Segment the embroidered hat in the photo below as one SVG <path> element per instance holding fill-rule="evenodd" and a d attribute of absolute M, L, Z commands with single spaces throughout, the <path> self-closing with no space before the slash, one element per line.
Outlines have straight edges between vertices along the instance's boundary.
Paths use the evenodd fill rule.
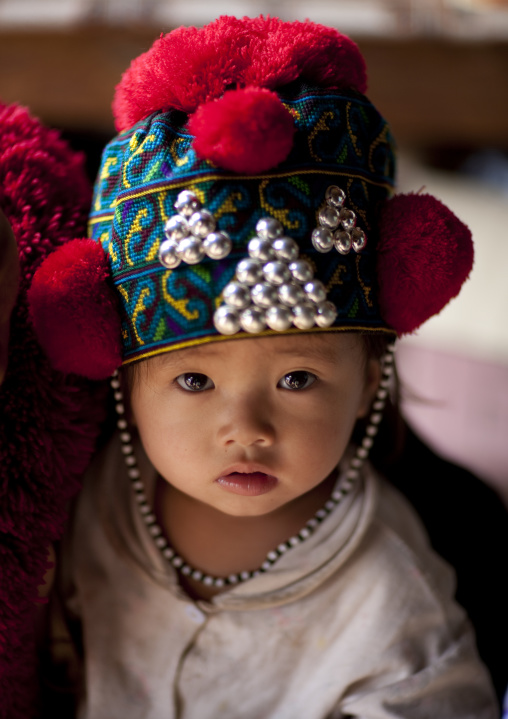
<path fill-rule="evenodd" d="M 427 195 L 392 196 L 394 189 L 394 145 L 387 123 L 366 97 L 365 63 L 355 43 L 335 30 L 309 22 L 281 22 L 278 18 L 220 18 L 204 28 L 180 28 L 158 39 L 149 51 L 132 62 L 117 88 L 113 107 L 119 135 L 104 150 L 90 217 L 90 241 L 66 245 L 66 258 L 50 257 L 32 284 L 32 314 L 43 345 L 59 368 L 91 376 L 103 376 L 125 363 L 201 343 L 278 333 L 354 331 L 375 332 L 393 336 L 412 331 L 456 295 L 472 266 L 473 253 L 470 232 L 441 202 Z M 116 299 L 106 300 L 105 289 L 97 302 L 97 278 L 109 272 L 118 300 L 122 339 L 121 357 L 112 317 L 116 316 Z M 49 320 L 60 328 L 56 342 Z M 87 266 L 94 289 L 88 290 Z"/>

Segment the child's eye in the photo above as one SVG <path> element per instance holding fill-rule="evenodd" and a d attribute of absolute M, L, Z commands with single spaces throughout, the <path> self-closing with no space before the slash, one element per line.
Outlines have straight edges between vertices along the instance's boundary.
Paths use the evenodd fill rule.
<path fill-rule="evenodd" d="M 175 380 L 182 389 L 193 392 L 199 392 L 210 389 L 214 387 L 212 380 L 207 375 L 199 373 L 191 373 L 193 372 L 180 375 Z"/>
<path fill-rule="evenodd" d="M 315 382 L 317 378 L 314 374 L 306 371 L 295 371 L 287 374 L 279 380 L 277 387 L 289 390 L 301 390 L 307 388 Z"/>

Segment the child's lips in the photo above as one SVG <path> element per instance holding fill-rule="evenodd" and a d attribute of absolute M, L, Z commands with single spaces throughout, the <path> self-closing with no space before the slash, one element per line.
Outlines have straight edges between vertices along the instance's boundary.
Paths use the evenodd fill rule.
<path fill-rule="evenodd" d="M 242 470 L 233 470 L 226 473 L 217 478 L 216 482 L 224 489 L 232 493 L 247 496 L 258 496 L 266 493 L 272 490 L 279 482 L 278 478 L 261 470 L 254 469 L 247 471 Z"/>

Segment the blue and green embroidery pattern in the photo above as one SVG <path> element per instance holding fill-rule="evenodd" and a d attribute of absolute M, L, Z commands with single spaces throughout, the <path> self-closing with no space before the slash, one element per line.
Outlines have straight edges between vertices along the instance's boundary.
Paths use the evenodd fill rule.
<path fill-rule="evenodd" d="M 286 161 L 262 176 L 239 176 L 198 159 L 192 147 L 192 136 L 185 131 L 186 115 L 174 111 L 149 117 L 113 140 L 106 149 L 96 185 L 90 222 L 90 235 L 102 244 L 110 257 L 113 280 L 121 298 L 124 359 L 130 361 L 176 347 L 220 338 L 213 325 L 213 313 L 221 303 L 221 291 L 233 277 L 237 261 L 246 255 L 247 244 L 260 217 L 276 217 L 283 225 L 285 233 L 299 243 L 300 254 L 312 263 L 316 276 L 326 285 L 328 297 L 338 308 L 335 329 L 387 329 L 379 314 L 375 288 L 376 213 L 392 190 L 394 170 L 394 145 L 386 124 L 370 102 L 358 94 L 301 87 L 297 94 L 281 93 L 282 100 L 295 119 L 297 129 L 293 150 Z M 159 244 L 165 239 L 163 229 L 166 220 L 176 213 L 172 207 L 180 190 L 192 190 L 216 219 L 218 229 L 228 232 L 233 241 L 233 250 L 226 259 L 217 261 L 206 258 L 197 265 L 181 265 L 172 271 L 162 266 L 158 259 Z M 330 184 L 338 184 L 347 194 L 347 205 L 356 212 L 359 226 L 368 234 L 368 246 L 360 255 L 319 254 L 311 244 L 311 233 L 317 225 L 317 213 Z"/>

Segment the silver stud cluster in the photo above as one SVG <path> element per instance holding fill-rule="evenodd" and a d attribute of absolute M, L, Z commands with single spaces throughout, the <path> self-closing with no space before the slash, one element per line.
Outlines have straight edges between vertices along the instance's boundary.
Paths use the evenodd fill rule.
<path fill-rule="evenodd" d="M 249 333 L 258 333 L 267 328 L 282 332 L 293 326 L 304 331 L 314 326 L 329 327 L 335 320 L 337 313 L 335 305 L 326 299 L 326 289 L 322 282 L 314 277 L 313 269 L 309 262 L 299 258 L 299 246 L 292 238 L 284 236 L 282 225 L 277 219 L 268 217 L 259 220 L 256 226 L 256 235 L 248 244 L 248 258 L 243 259 L 237 264 L 235 280 L 226 286 L 223 292 L 224 304 L 214 313 L 214 325 L 218 332 L 225 335 L 231 335 L 243 330 Z"/>
<path fill-rule="evenodd" d="M 312 232 L 312 244 L 318 252 L 326 253 L 335 248 L 341 255 L 347 255 L 352 248 L 357 254 L 364 249 L 367 243 L 367 238 L 365 232 L 356 226 L 356 213 L 344 206 L 346 196 L 343 190 L 337 186 L 333 185 L 327 188 L 325 196 L 325 202 L 318 212 L 319 226 Z"/>
<path fill-rule="evenodd" d="M 382 359 L 383 375 L 372 408 L 365 435 L 360 446 L 356 448 L 355 454 L 327 502 L 311 517 L 300 531 L 268 553 L 264 562 L 257 570 L 240 572 L 224 577 L 214 577 L 191 566 L 171 547 L 157 521 L 153 509 L 148 502 L 140 472 L 134 452 L 133 441 L 125 415 L 124 400 L 119 376 L 116 370 L 111 380 L 117 415 L 117 423 L 124 459 L 138 509 L 156 546 L 167 561 L 181 574 L 207 585 L 219 588 L 236 585 L 258 576 L 271 568 L 281 556 L 310 537 L 316 529 L 335 509 L 351 491 L 359 477 L 361 468 L 367 457 L 380 424 L 393 373 L 395 345 L 391 343 Z"/>
<path fill-rule="evenodd" d="M 182 261 L 191 265 L 199 263 L 206 256 L 215 260 L 223 259 L 229 254 L 232 248 L 232 241 L 226 232 L 216 231 L 216 222 L 211 212 L 203 208 L 197 197 L 193 192 L 186 190 L 180 192 L 174 206 L 178 214 L 169 218 L 165 224 L 164 231 L 166 238 L 161 244 L 159 250 L 159 260 L 165 267 L 173 269 L 179 266 Z"/>

